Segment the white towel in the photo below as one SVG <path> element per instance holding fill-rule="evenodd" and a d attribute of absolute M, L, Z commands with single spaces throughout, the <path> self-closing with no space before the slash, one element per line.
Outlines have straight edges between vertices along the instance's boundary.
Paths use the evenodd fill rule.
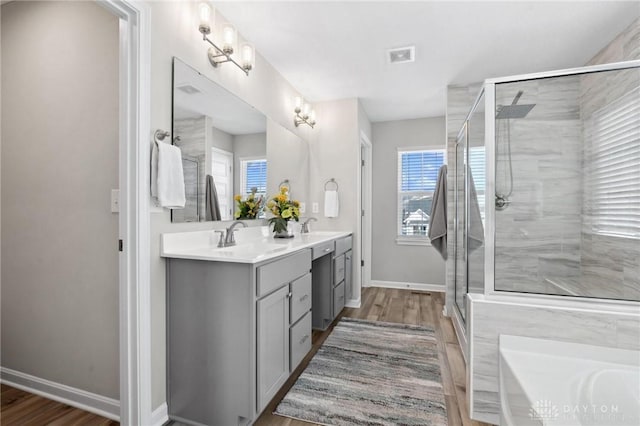
<path fill-rule="evenodd" d="M 184 208 L 186 200 L 184 179 L 181 150 L 178 147 L 164 143 L 156 143 L 157 149 L 157 155 L 152 155 L 152 162 L 157 156 L 156 179 L 153 176 L 154 173 L 152 164 L 152 195 L 154 195 L 154 190 L 160 206 L 172 209 Z M 156 184 L 154 189 L 154 179 Z"/>
<path fill-rule="evenodd" d="M 325 193 L 324 209 L 324 213 L 325 217 L 330 218 L 334 218 L 338 217 L 339 213 L 339 201 L 338 192 L 335 190 L 326 190 Z"/>

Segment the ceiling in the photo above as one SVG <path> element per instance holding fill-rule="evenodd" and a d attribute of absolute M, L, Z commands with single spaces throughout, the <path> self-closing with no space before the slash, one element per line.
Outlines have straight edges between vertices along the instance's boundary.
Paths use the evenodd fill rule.
<path fill-rule="evenodd" d="M 266 132 L 266 117 L 260 112 L 240 99 L 236 96 L 178 59 L 174 59 L 174 65 L 173 100 L 174 108 L 173 115 L 175 119 L 197 118 L 203 116 L 209 116 L 212 126 L 231 135 L 240 135 Z M 210 102 L 213 98 L 217 102 Z"/>
<path fill-rule="evenodd" d="M 245 36 L 255 44 L 257 51 L 311 102 L 358 97 L 372 122 L 445 115 L 446 85 L 479 82 L 487 78 L 582 66 L 640 14 L 640 2 L 591 1 L 533 2 L 431 2 L 423 1 L 403 2 L 317 1 L 277 2 L 215 1 L 216 8 Z M 387 49 L 415 45 L 415 63 L 388 64 L 385 54 Z"/>

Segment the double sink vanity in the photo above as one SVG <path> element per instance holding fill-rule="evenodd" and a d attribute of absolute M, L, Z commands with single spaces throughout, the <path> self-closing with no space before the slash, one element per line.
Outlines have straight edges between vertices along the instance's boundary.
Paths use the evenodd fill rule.
<path fill-rule="evenodd" d="M 251 227 L 238 230 L 236 246 L 217 247 L 218 237 L 213 230 L 164 234 L 161 243 L 161 255 L 167 259 L 167 335 L 168 395 L 169 415 L 171 419 L 192 424 L 223 425 L 244 425 L 253 423 L 311 349 L 313 328 L 326 329 L 342 310 L 351 293 L 351 258 L 352 238 L 350 232 L 315 232 L 297 235 L 291 239 L 273 239 L 267 227 Z"/>

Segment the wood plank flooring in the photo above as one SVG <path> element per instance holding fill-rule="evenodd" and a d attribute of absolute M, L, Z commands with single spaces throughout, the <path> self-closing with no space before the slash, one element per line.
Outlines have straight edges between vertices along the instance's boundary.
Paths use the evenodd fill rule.
<path fill-rule="evenodd" d="M 114 426 L 119 424 L 118 422 L 54 401 L 2 384 L 0 388 L 1 403 L 0 408 L 0 425 L 37 426 Z"/>
<path fill-rule="evenodd" d="M 444 392 L 447 408 L 449 426 L 482 426 L 486 424 L 470 420 L 466 404 L 465 365 L 451 321 L 442 315 L 444 294 L 419 292 L 409 290 L 374 288 L 365 288 L 362 297 L 362 307 L 358 309 L 346 308 L 341 316 L 354 318 L 429 326 L 435 328 L 438 344 L 438 351 L 442 374 Z M 117 422 L 53 401 L 2 384 L 1 391 L 0 425 L 39 426 L 43 425 L 58 426 L 88 425 L 93 426 L 116 426 Z M 323 332 L 314 331 L 312 351 L 308 354 L 292 376 L 270 403 L 255 424 L 261 426 L 307 426 L 311 423 L 290 419 L 272 414 L 278 404 L 292 386 L 332 330 L 333 326 Z"/>
<path fill-rule="evenodd" d="M 450 319 L 443 316 L 444 294 L 420 292 L 408 290 L 376 288 L 371 287 L 363 289 L 361 309 L 346 308 L 340 316 L 370 320 L 428 326 L 435 328 L 438 344 L 438 352 L 442 375 L 449 426 L 485 426 L 486 424 L 469 419 L 466 401 L 465 363 Z M 283 387 L 269 404 L 255 424 L 259 426 L 307 426 L 312 424 L 271 414 L 295 382 L 329 334 L 338 319 L 325 332 L 313 331 L 313 348 Z"/>

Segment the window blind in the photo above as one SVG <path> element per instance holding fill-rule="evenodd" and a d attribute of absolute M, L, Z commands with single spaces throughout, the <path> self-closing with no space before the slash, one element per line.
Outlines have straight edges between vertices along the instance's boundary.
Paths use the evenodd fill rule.
<path fill-rule="evenodd" d="M 439 170 L 445 160 L 445 151 L 438 149 L 426 149 L 422 150 L 406 150 L 398 151 L 398 205 L 397 214 L 398 236 L 425 237 L 427 233 L 432 200 L 436 185 Z"/>
<path fill-rule="evenodd" d="M 640 238 L 640 87 L 638 87 L 593 114 L 587 129 L 592 143 L 591 163 L 589 169 L 589 183 L 594 232 Z"/>
<path fill-rule="evenodd" d="M 266 194 L 267 178 L 267 163 L 266 159 L 257 159 L 253 160 L 242 160 L 242 186 L 241 188 L 242 194 L 247 194 L 251 193 L 251 189 L 255 187 L 258 194 Z"/>

